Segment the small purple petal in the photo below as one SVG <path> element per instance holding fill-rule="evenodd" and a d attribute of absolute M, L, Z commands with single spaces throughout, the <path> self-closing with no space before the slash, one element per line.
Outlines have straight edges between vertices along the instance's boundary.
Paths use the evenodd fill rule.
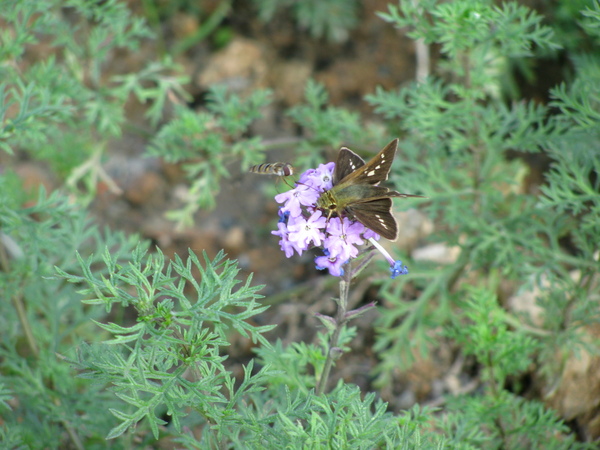
<path fill-rule="evenodd" d="M 288 223 L 289 239 L 305 249 L 309 246 L 310 242 L 313 242 L 315 246 L 320 246 L 322 241 L 326 237 L 322 229 L 324 229 L 326 225 L 326 218 L 322 216 L 322 212 L 317 209 L 307 220 L 300 216 L 295 218 Z"/>
<path fill-rule="evenodd" d="M 380 235 L 379 235 L 370 229 L 369 228 L 365 228 L 365 232 L 363 234 L 364 239 L 368 239 L 371 238 L 376 240 L 380 240 Z"/>
<path fill-rule="evenodd" d="M 321 270 L 328 269 L 330 274 L 333 276 L 342 276 L 344 273 L 342 266 L 348 261 L 337 257 L 332 256 L 334 255 L 315 257 L 316 269 Z"/>
<path fill-rule="evenodd" d="M 326 164 L 322 164 L 316 169 L 309 169 L 300 176 L 298 183 L 311 187 L 317 190 L 319 193 L 332 188 L 333 171 L 335 167 L 335 163 L 331 162 Z"/>
<path fill-rule="evenodd" d="M 302 214 L 302 206 L 314 206 L 320 194 L 317 190 L 303 185 L 299 185 L 295 188 L 275 196 L 275 200 L 279 203 L 283 203 L 285 210 L 289 211 L 292 217 L 296 217 Z"/>

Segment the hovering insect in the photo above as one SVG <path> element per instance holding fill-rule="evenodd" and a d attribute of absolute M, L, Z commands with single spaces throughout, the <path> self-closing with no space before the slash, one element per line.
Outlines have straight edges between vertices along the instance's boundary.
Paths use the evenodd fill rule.
<path fill-rule="evenodd" d="M 266 175 L 273 175 L 277 176 L 284 177 L 290 176 L 294 174 L 294 169 L 292 165 L 288 163 L 278 162 L 272 163 L 266 163 L 253 166 L 249 168 L 249 172 L 257 174 Z"/>

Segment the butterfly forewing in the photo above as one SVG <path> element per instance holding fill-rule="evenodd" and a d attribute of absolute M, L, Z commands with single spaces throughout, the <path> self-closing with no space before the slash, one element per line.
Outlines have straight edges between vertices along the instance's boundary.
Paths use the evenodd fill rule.
<path fill-rule="evenodd" d="M 335 191 L 336 200 L 343 204 L 347 202 L 356 203 L 366 202 L 375 199 L 387 197 L 407 198 L 410 197 L 423 197 L 419 195 L 406 194 L 391 190 L 385 187 L 379 186 L 351 185 L 347 185 Z"/>
<path fill-rule="evenodd" d="M 412 197 L 417 198 L 425 198 L 425 196 L 409 194 L 400 193 L 396 191 L 388 191 L 390 192 L 386 195 L 389 197 L 402 198 L 408 198 Z"/>
<path fill-rule="evenodd" d="M 351 150 L 345 147 L 342 147 L 339 152 L 334 172 L 333 183 L 335 185 L 339 183 L 343 179 L 361 167 L 365 165 L 365 161 L 358 155 Z"/>
<path fill-rule="evenodd" d="M 397 149 L 398 143 L 398 138 L 392 141 L 367 163 L 361 166 L 356 170 L 344 176 L 339 182 L 340 186 L 347 183 L 358 184 L 369 184 L 373 185 L 381 182 L 387 180 Z M 341 151 L 335 166 L 341 162 L 339 160 L 342 155 Z"/>

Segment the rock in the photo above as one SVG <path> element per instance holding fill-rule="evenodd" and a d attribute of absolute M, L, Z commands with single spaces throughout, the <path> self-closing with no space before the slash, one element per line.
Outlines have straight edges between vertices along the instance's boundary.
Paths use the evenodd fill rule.
<path fill-rule="evenodd" d="M 215 84 L 225 84 L 230 92 L 248 94 L 259 88 L 267 87 L 267 74 L 268 66 L 264 50 L 258 43 L 247 39 L 236 38 L 225 48 L 210 57 L 205 67 L 196 78 L 196 83 L 205 89 Z"/>

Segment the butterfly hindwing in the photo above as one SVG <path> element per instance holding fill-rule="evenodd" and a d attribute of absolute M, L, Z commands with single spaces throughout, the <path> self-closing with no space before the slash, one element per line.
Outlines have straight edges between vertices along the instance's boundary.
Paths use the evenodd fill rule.
<path fill-rule="evenodd" d="M 366 227 L 385 238 L 392 241 L 396 240 L 398 232 L 396 221 L 391 214 L 392 202 L 391 198 L 386 197 L 350 205 L 345 209 Z"/>

